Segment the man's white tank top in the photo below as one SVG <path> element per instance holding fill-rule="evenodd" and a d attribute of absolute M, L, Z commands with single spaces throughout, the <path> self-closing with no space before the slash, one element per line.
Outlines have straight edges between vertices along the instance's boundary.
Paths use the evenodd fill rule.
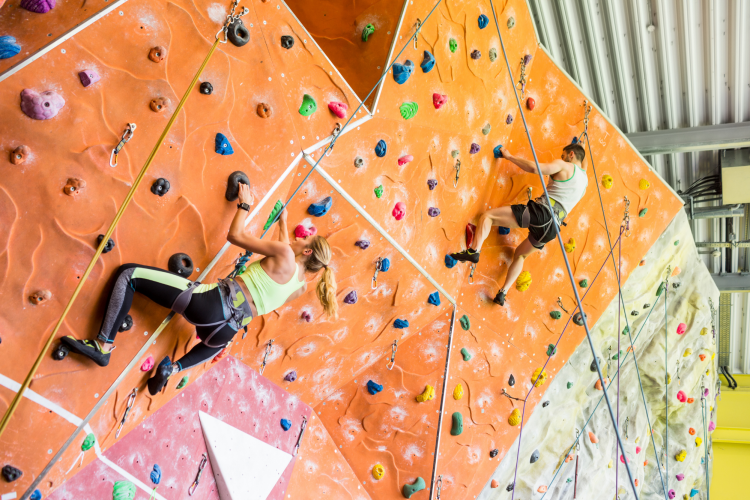
<path fill-rule="evenodd" d="M 550 177 L 547 187 L 549 197 L 562 207 L 567 214 L 571 212 L 584 195 L 588 184 L 588 178 L 586 172 L 576 165 L 574 165 L 574 173 L 570 178 L 564 181 L 558 181 Z"/>

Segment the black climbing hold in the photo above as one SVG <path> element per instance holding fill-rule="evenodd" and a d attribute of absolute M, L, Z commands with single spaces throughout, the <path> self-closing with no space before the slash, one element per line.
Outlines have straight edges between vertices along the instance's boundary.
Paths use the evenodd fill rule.
<path fill-rule="evenodd" d="M 647 309 L 652 306 L 648 303 L 646 303 L 645 305 L 644 303 L 643 309 Z"/>
<path fill-rule="evenodd" d="M 481 58 L 481 52 L 478 50 L 476 49 L 471 52 L 470 57 L 475 60 Z"/>
<path fill-rule="evenodd" d="M 229 25 L 227 33 L 227 37 L 230 42 L 237 47 L 241 47 L 248 43 L 250 39 L 250 34 L 248 30 L 245 26 L 241 19 L 236 19 Z"/>
<path fill-rule="evenodd" d="M 107 253 L 114 249 L 115 245 L 115 243 L 112 238 L 110 238 L 104 248 L 102 252 L 103 253 Z M 99 244 L 100 245 L 104 237 L 104 235 L 100 234 L 97 239 L 97 248 Z"/>
<path fill-rule="evenodd" d="M 435 179 L 429 179 L 427 182 L 429 190 L 434 190 L 438 183 L 439 182 Z"/>
<path fill-rule="evenodd" d="M 640 313 L 636 310 L 632 310 L 634 311 L 631 311 L 631 315 L 634 316 L 638 316 L 639 314 Z"/>
<path fill-rule="evenodd" d="M 229 175 L 225 196 L 228 201 L 233 201 L 237 200 L 239 191 L 239 184 L 241 183 L 245 184 L 249 186 L 249 178 L 244 172 L 240 171 L 236 171 Z"/>
<path fill-rule="evenodd" d="M 513 386 L 515 385 L 515 379 L 513 375 L 511 374 L 508 380 L 508 385 L 512 387 Z"/>
<path fill-rule="evenodd" d="M 187 254 L 181 253 L 176 253 L 169 258 L 168 265 L 169 271 L 180 275 L 184 277 L 190 276 L 193 272 L 193 261 Z"/>
<path fill-rule="evenodd" d="M 292 36 L 284 35 L 285 36 L 281 36 L 281 46 L 286 49 L 291 49 L 294 45 L 294 39 Z"/>
<path fill-rule="evenodd" d="M 549 400 L 543 402 L 542 406 L 545 407 L 549 406 L 550 402 Z"/>
<path fill-rule="evenodd" d="M 200 93 L 206 95 L 211 95 L 213 91 L 213 87 L 211 83 L 209 82 L 202 82 L 199 88 Z"/>
<path fill-rule="evenodd" d="M 597 370 L 596 366 L 596 362 L 598 359 L 598 361 L 601 366 L 601 358 L 599 358 L 597 357 L 597 360 L 596 360 L 592 360 L 590 367 L 590 371 L 592 372 L 596 372 Z"/>
<path fill-rule="evenodd" d="M 119 332 L 122 332 L 127 331 L 131 329 L 133 325 L 133 321 L 132 316 L 128 314 L 124 317 L 122 322 L 119 328 L 118 329 Z"/>
<path fill-rule="evenodd" d="M 539 451 L 537 448 L 532 454 L 530 458 L 530 463 L 532 463 L 532 464 L 539 460 Z"/>
<path fill-rule="evenodd" d="M 171 186 L 168 180 L 164 178 L 159 178 L 152 184 L 151 188 L 151 192 L 161 197 L 165 195 L 169 190 Z"/>
<path fill-rule="evenodd" d="M 499 450 L 498 449 L 494 449 L 490 451 L 490 457 L 493 458 L 497 456 L 499 452 Z"/>
<path fill-rule="evenodd" d="M 55 360 L 59 361 L 65 358 L 69 353 L 69 349 L 66 345 L 62 344 L 60 344 L 55 350 L 52 354 L 52 358 Z"/>
<path fill-rule="evenodd" d="M 676 289 L 680 287 L 680 283 L 676 282 L 672 284 L 673 289 Z"/>
<path fill-rule="evenodd" d="M 584 316 L 587 320 L 587 316 L 584 312 L 584 315 L 582 316 L 580 311 L 573 316 L 573 321 L 576 325 L 581 326 L 583 326 L 584 322 L 583 320 Z"/>
<path fill-rule="evenodd" d="M 506 488 L 507 491 L 509 492 L 513 490 L 514 488 L 514 483 L 510 483 Z"/>
<path fill-rule="evenodd" d="M 7 482 L 13 482 L 19 478 L 24 474 L 21 470 L 10 465 L 5 465 L 2 469 L 2 474 Z"/>

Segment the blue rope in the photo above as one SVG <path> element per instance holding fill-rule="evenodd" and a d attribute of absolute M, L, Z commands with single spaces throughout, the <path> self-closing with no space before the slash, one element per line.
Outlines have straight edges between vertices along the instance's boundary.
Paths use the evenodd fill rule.
<path fill-rule="evenodd" d="M 669 406 L 668 387 L 669 383 L 668 364 L 668 315 L 667 296 L 669 281 L 669 276 L 665 280 L 665 286 L 663 292 L 664 296 L 665 324 L 665 402 L 666 406 L 665 415 L 665 457 L 664 459 L 665 463 L 666 487 L 668 490 L 669 484 L 669 456 L 670 454 L 668 444 L 668 424 Z"/>

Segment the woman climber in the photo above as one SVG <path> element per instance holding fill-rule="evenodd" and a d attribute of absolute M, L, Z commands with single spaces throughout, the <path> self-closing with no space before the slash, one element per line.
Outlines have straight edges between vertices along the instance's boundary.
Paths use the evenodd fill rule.
<path fill-rule="evenodd" d="M 552 226 L 553 220 L 559 227 L 584 195 L 588 184 L 588 178 L 581 165 L 585 157 L 585 151 L 580 144 L 570 144 L 564 148 L 561 158 L 548 163 L 539 163 L 541 174 L 550 176 L 547 186 L 551 206 L 547 204 L 546 198 L 542 196 L 530 201 L 525 205 L 519 204 L 497 208 L 483 213 L 480 217 L 472 243 L 466 250 L 450 255 L 458 261 L 478 263 L 482 245 L 489 233 L 492 226 L 503 226 L 507 228 L 529 228 L 529 236 L 515 249 L 514 258 L 508 269 L 504 285 L 498 292 L 493 301 L 500 306 L 504 305 L 509 287 L 515 282 L 522 271 L 525 259 L 543 248 L 545 244 L 556 237 L 556 232 Z M 532 161 L 515 157 L 505 148 L 500 147 L 501 157 L 513 163 L 526 172 L 537 174 L 537 165 Z"/>
<path fill-rule="evenodd" d="M 250 264 L 238 279 L 228 278 L 209 284 L 194 282 L 172 273 L 156 268 L 131 264 L 121 266 L 105 312 L 101 328 L 96 340 L 78 340 L 71 336 L 64 337 L 60 340 L 73 351 L 88 357 L 101 366 L 108 366 L 116 334 L 131 306 L 135 291 L 139 292 L 158 304 L 183 315 L 187 321 L 195 325 L 200 342 L 179 360 L 172 362 L 167 356 L 158 366 L 154 375 L 148 381 L 149 392 L 154 395 L 161 391 L 171 376 L 211 359 L 224 349 L 240 328 L 246 327 L 254 317 L 266 314 L 299 297 L 306 291 L 305 273 L 324 271 L 316 287 L 316 294 L 328 317 L 337 318 L 336 285 L 333 271 L 329 266 L 332 256 L 331 247 L 324 237 L 314 236 L 289 242 L 286 211 L 281 212 L 279 222 L 279 241 L 262 240 L 245 232 L 244 223 L 253 200 L 249 187 L 240 183 L 238 208 L 228 232 L 227 240 L 237 246 L 265 257 Z"/>

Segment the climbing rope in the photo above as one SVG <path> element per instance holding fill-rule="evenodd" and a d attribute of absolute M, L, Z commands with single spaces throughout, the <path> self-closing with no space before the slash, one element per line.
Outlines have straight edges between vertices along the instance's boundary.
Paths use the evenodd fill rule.
<path fill-rule="evenodd" d="M 669 398 L 668 394 L 669 385 L 668 362 L 668 311 L 667 298 L 669 287 L 669 278 L 671 274 L 671 266 L 668 266 L 665 280 L 664 282 L 665 286 L 663 291 L 664 299 L 665 325 L 665 406 L 665 447 L 667 452 L 665 458 L 666 489 L 668 490 L 669 486 L 669 455 L 668 451 L 669 415 Z"/>
<path fill-rule="evenodd" d="M 392 347 L 392 351 L 391 355 L 390 360 L 391 361 L 387 362 L 386 366 L 388 370 L 392 370 L 395 365 L 395 359 L 398 346 L 398 340 L 396 339 L 393 343 L 391 347 Z"/>
<path fill-rule="evenodd" d="M 138 390 L 137 388 L 133 388 L 133 389 L 129 396 L 125 411 L 117 430 L 115 435 L 115 439 L 119 438 L 121 432 L 125 424 L 131 410 L 135 402 Z"/>
<path fill-rule="evenodd" d="M 706 398 L 705 375 L 701 377 L 702 382 L 701 385 L 701 401 L 702 413 L 703 435 L 704 457 L 704 463 L 706 479 L 706 495 L 707 499 L 710 498 L 710 481 L 708 455 L 708 440 L 707 417 L 708 410 Z"/>

